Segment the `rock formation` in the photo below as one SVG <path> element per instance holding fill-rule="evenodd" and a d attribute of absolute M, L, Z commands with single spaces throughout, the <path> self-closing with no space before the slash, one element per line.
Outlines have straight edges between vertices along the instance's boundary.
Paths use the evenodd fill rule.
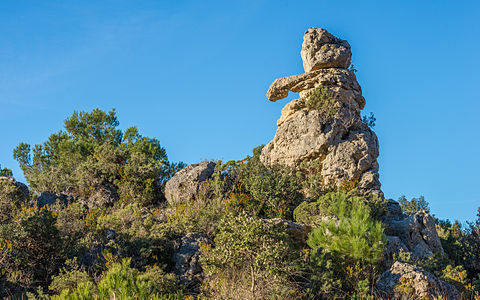
<path fill-rule="evenodd" d="M 403 214 L 399 205 L 396 201 L 388 200 L 387 205 L 387 213 L 383 220 L 385 227 L 385 233 L 388 239 L 387 245 L 385 252 L 387 259 L 391 259 L 393 254 L 397 254 L 402 250 L 406 252 L 410 252 L 412 259 L 423 259 L 435 253 L 443 254 L 444 250 L 437 232 L 434 219 L 427 212 L 421 211 L 409 216 Z"/>
<path fill-rule="evenodd" d="M 176 173 L 165 185 L 165 197 L 170 204 L 185 202 L 196 199 L 202 196 L 206 196 L 207 191 L 202 190 L 203 186 L 203 182 L 211 177 L 215 169 L 215 162 L 204 162 L 190 165 Z"/>
<path fill-rule="evenodd" d="M 262 149 L 261 160 L 266 166 L 285 165 L 297 169 L 301 164 L 319 160 L 322 165 L 321 172 L 323 184 L 338 186 L 346 182 L 357 182 L 362 191 L 381 194 L 377 158 L 379 154 L 377 137 L 368 125 L 364 124 L 360 113 L 366 103 L 353 71 L 348 69 L 351 59 L 351 51 L 348 42 L 335 37 L 322 28 L 309 28 L 305 34 L 301 52 L 305 73 L 299 75 L 281 78 L 274 81 L 267 92 L 267 97 L 271 102 L 287 97 L 289 91 L 299 93 L 299 98 L 286 104 L 277 123 L 278 127 L 275 138 Z"/>
<path fill-rule="evenodd" d="M 453 285 L 444 282 L 433 275 L 418 267 L 399 262 L 395 262 L 390 269 L 384 272 L 377 281 L 377 287 L 387 299 L 460 299 L 460 294 Z"/>
<path fill-rule="evenodd" d="M 209 243 L 206 237 L 203 233 L 189 233 L 180 239 L 181 240 L 176 241 L 176 244 L 173 256 L 173 262 L 175 263 L 174 270 L 175 274 L 179 276 L 182 284 L 191 289 L 196 290 L 203 276 L 203 271 L 199 260 L 200 254 L 200 245 Z"/>

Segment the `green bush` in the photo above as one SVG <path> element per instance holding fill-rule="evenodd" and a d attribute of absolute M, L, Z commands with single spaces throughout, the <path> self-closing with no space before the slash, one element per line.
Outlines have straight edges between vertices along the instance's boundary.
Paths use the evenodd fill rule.
<path fill-rule="evenodd" d="M 9 169 L 7 168 L 1 168 L 1 164 L 0 167 L 0 176 L 12 177 L 13 176 L 13 172 Z"/>
<path fill-rule="evenodd" d="M 59 294 L 66 290 L 70 291 L 74 291 L 74 293 L 84 294 L 83 292 L 83 288 L 77 289 L 78 286 L 92 286 L 93 281 L 91 279 L 89 275 L 78 267 L 78 263 L 76 257 L 75 259 L 69 260 L 65 263 L 65 267 L 63 267 L 58 275 L 52 277 L 52 281 L 49 287 L 50 290 L 58 294 Z"/>
<path fill-rule="evenodd" d="M 47 287 L 51 280 L 51 276 L 55 274 L 58 269 L 60 264 L 64 261 L 63 244 L 58 230 L 55 225 L 56 218 L 51 211 L 44 209 L 40 210 L 24 208 L 24 211 L 16 215 L 17 219 L 13 222 L 0 226 L 0 239 L 5 240 L 10 242 L 10 246 L 0 267 L 6 274 L 9 281 L 14 282 L 24 287 Z"/>
<path fill-rule="evenodd" d="M 28 200 L 30 196 L 23 190 L 13 182 L 6 180 L 1 179 L 0 182 L 0 224 L 4 224 L 9 222 L 14 217 L 16 213 L 21 207 L 24 203 L 25 205 Z"/>
<path fill-rule="evenodd" d="M 270 224 L 256 217 L 248 216 L 245 212 L 235 215 L 225 215 L 218 227 L 218 232 L 214 239 L 214 245 L 201 245 L 201 258 L 202 266 L 206 274 L 203 287 L 207 294 L 212 294 L 220 298 L 225 297 L 239 299 L 260 299 L 267 296 L 277 298 L 284 298 L 294 292 L 299 296 L 298 286 L 292 280 L 301 273 L 300 254 L 283 227 Z"/>
<path fill-rule="evenodd" d="M 136 127 L 128 128 L 124 133 L 117 128 L 119 124 L 114 110 L 107 113 L 96 108 L 91 112 L 74 112 L 72 116 L 65 120 L 65 130 L 51 135 L 45 143 L 33 146 L 33 152 L 29 144 L 21 143 L 14 151 L 14 157 L 19 163 L 31 187 L 38 192 L 63 193 L 83 199 L 89 199 L 93 205 L 104 205 L 111 204 L 121 198 L 127 201 L 133 201 L 148 205 L 157 203 L 163 199 L 162 189 L 163 183 L 184 165 L 168 163 L 165 149 L 160 146 L 158 140 L 140 136 Z"/>
<path fill-rule="evenodd" d="M 423 196 L 421 196 L 418 198 L 413 198 L 409 201 L 410 200 L 407 200 L 405 196 L 401 196 L 398 200 L 399 203 L 402 210 L 406 215 L 410 215 L 420 211 L 424 211 L 428 212 L 430 211 L 428 202 L 425 200 Z"/>
<path fill-rule="evenodd" d="M 324 86 L 320 86 L 315 89 L 309 97 L 306 102 L 306 106 L 308 110 L 316 110 L 321 112 L 325 114 L 332 119 L 338 112 L 337 102 L 334 98 L 334 94 L 329 91 L 328 87 Z"/>
<path fill-rule="evenodd" d="M 340 190 L 328 192 L 318 197 L 316 201 L 305 201 L 296 207 L 293 214 L 296 222 L 302 223 L 314 226 L 317 226 L 324 223 L 323 220 L 327 217 L 334 216 L 339 208 L 337 205 L 340 202 L 345 202 L 350 204 L 361 203 L 365 203 L 368 207 L 371 217 L 376 220 L 380 220 L 385 213 L 386 209 L 385 205 L 385 201 L 378 197 L 373 195 L 362 195 L 355 190 L 347 191 L 343 189 L 338 189 Z"/>
<path fill-rule="evenodd" d="M 259 146 L 253 150 L 253 156 L 237 162 L 230 161 L 225 164 L 218 163 L 214 174 L 214 178 L 211 184 L 216 192 L 217 196 L 227 199 L 227 203 L 231 208 L 249 211 L 252 214 L 268 218 L 277 217 L 292 219 L 293 209 L 302 201 L 303 197 L 301 193 L 301 186 L 291 169 L 277 166 L 272 169 L 267 168 L 260 162 L 260 156 L 263 146 Z"/>
<path fill-rule="evenodd" d="M 141 277 L 136 269 L 130 268 L 130 259 L 125 259 L 120 263 L 116 263 L 112 265 L 101 280 L 97 285 L 98 293 L 100 299 L 110 299 L 114 298 L 125 299 L 149 299 L 154 296 L 160 296 L 160 293 L 177 293 L 177 287 L 175 278 L 170 275 L 166 277 L 156 273 L 154 276 L 149 276 L 152 274 L 145 274 Z M 154 270 L 153 272 L 158 272 L 158 270 Z M 150 279 L 158 280 L 156 282 Z"/>
<path fill-rule="evenodd" d="M 102 276 L 100 280 L 96 285 L 81 272 L 77 271 L 64 272 L 59 276 L 54 278 L 53 289 L 58 292 L 58 289 L 63 287 L 58 295 L 51 298 L 53 299 L 147 299 L 184 299 L 182 291 L 174 274 L 166 274 L 159 268 L 155 266 L 147 268 L 145 272 L 140 272 L 136 269 L 130 267 L 131 259 L 127 258 L 117 263 L 112 263 Z M 80 279 L 74 277 L 80 275 Z"/>

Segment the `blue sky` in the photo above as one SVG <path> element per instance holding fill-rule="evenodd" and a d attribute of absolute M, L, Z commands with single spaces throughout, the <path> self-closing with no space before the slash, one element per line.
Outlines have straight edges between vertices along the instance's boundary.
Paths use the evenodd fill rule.
<path fill-rule="evenodd" d="M 0 2 L 0 110 L 1 130 L 0 165 L 13 169 L 16 178 L 24 179 L 12 155 L 12 149 L 22 141 L 32 144 L 44 142 L 50 134 L 62 129 L 63 120 L 75 110 L 90 110 L 97 107 L 106 110 L 116 108 L 122 129 L 135 125 L 143 135 L 158 138 L 167 150 L 170 160 L 191 163 L 204 159 L 240 159 L 251 153 L 253 147 L 270 142 L 275 133 L 277 119 L 286 100 L 270 103 L 264 95 L 271 82 L 279 77 L 303 73 L 300 51 L 304 31 L 310 27 L 322 27 L 351 43 L 358 80 L 362 87 L 367 103 L 364 113 L 373 112 L 377 119 L 375 130 L 380 142 L 380 178 L 385 196 L 396 199 L 403 194 L 409 198 L 424 195 L 436 217 L 474 221 L 480 198 L 477 188 L 480 180 L 479 132 L 480 86 L 480 2 L 474 1 L 203 1 L 7 1 Z"/>

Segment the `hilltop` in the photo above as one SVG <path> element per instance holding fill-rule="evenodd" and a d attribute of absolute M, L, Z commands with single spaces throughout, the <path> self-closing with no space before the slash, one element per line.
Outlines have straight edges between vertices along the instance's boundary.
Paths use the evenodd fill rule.
<path fill-rule="evenodd" d="M 286 103 L 277 122 L 277 131 L 272 141 L 253 149 L 252 155 L 238 161 L 204 161 L 189 165 L 169 161 L 167 152 L 156 138 L 142 136 L 135 126 L 121 131 L 115 110 L 107 112 L 98 109 L 88 112 L 75 112 L 65 120 L 64 129 L 51 135 L 43 144 L 20 143 L 14 150 L 14 155 L 25 175 L 28 185 L 16 181 L 10 170 L 0 168 L 0 296 L 5 298 L 60 299 L 168 299 L 202 298 L 223 299 L 407 299 L 418 298 L 445 299 L 480 298 L 480 217 L 466 228 L 434 217 L 423 198 L 392 200 L 382 191 L 378 165 L 379 143 L 374 131 L 375 119 L 361 114 L 366 102 L 351 63 L 351 48 L 349 43 L 320 28 L 309 28 L 305 33 L 300 55 L 303 61 L 304 73 L 274 80 L 267 92 L 269 101 L 278 101 L 287 97 L 290 92 L 299 93 L 299 98 Z"/>

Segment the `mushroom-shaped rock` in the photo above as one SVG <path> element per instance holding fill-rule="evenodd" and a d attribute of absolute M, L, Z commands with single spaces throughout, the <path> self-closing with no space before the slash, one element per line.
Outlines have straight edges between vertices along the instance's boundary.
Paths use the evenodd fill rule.
<path fill-rule="evenodd" d="M 340 186 L 346 182 L 358 182 L 359 189 L 363 192 L 381 195 L 377 158 L 379 153 L 377 137 L 369 127 L 362 122 L 361 111 L 366 104 L 360 86 L 353 71 L 347 69 L 350 63 L 351 54 L 349 44 L 320 28 L 310 28 L 305 34 L 301 53 L 306 73 L 277 79 L 271 84 L 266 97 L 271 101 L 276 101 L 288 96 L 289 91 L 299 93 L 300 97 L 286 104 L 277 123 L 278 128 L 273 140 L 263 148 L 260 160 L 267 167 L 278 165 L 288 166 L 297 170 L 313 161 L 322 164 L 321 175 L 326 186 Z"/>

